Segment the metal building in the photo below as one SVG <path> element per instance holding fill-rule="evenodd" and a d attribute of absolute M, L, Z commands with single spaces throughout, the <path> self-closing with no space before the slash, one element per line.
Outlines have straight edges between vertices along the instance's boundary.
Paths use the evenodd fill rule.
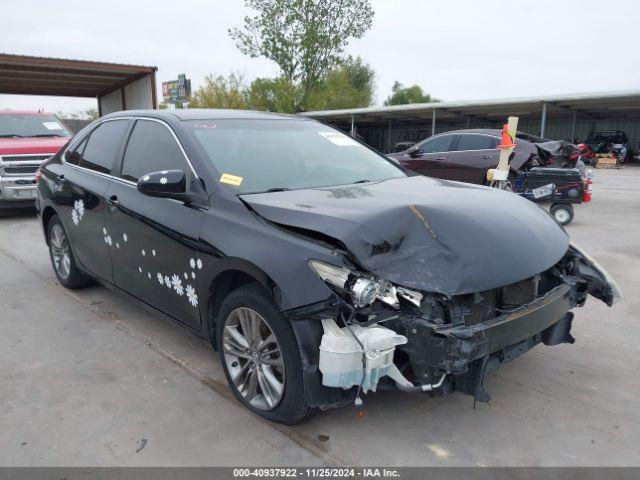
<path fill-rule="evenodd" d="M 519 130 L 553 139 L 585 139 L 592 130 L 623 130 L 629 138 L 629 148 L 637 150 L 640 142 L 640 91 L 596 93 L 474 101 L 443 102 L 309 112 L 303 114 L 334 125 L 343 130 L 356 134 L 379 151 L 390 152 L 396 143 L 408 141 L 415 142 L 433 134 L 451 130 L 469 128 L 500 128 L 509 115 L 520 117 Z"/>
<path fill-rule="evenodd" d="M 0 93 L 17 94 L 86 97 L 97 98 L 100 116 L 115 111 L 130 109 L 152 109 L 157 107 L 157 99 L 155 75 L 158 67 L 129 65 L 89 61 L 4 54 L 0 53 Z"/>

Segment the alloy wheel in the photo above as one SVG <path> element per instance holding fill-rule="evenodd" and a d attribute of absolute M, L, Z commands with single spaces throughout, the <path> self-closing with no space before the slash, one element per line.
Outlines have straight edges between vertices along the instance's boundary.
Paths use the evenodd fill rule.
<path fill-rule="evenodd" d="M 57 223 L 53 225 L 51 230 L 50 247 L 55 270 L 62 279 L 67 279 L 69 276 L 71 268 L 71 260 L 69 244 L 65 233 L 61 226 Z"/>
<path fill-rule="evenodd" d="M 267 322 L 258 312 L 246 307 L 239 307 L 232 311 L 227 318 L 224 325 L 222 343 L 224 360 L 234 386 L 243 398 L 256 409 L 265 411 L 274 409 L 280 402 L 284 394 L 285 378 L 285 368 L 280 346 L 275 335 Z"/>

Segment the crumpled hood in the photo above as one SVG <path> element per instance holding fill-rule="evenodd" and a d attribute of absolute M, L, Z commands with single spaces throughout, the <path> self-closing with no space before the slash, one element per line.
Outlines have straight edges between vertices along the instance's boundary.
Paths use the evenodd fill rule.
<path fill-rule="evenodd" d="M 511 193 L 489 188 L 416 176 L 367 184 L 245 195 L 241 197 L 261 216 L 277 224 L 319 233 L 337 240 L 346 246 L 355 261 L 364 269 L 401 286 L 448 295 L 461 294 L 486 290 L 513 283 L 528 278 L 553 266 L 567 251 L 570 239 L 548 214 L 536 205 Z"/>

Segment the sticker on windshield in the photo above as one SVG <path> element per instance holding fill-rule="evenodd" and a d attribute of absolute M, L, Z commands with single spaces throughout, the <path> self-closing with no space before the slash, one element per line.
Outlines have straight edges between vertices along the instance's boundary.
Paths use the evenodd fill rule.
<path fill-rule="evenodd" d="M 52 121 L 54 122 L 42 122 L 46 129 L 47 128 L 49 130 L 63 130 L 63 128 L 58 122 Z"/>
<path fill-rule="evenodd" d="M 360 144 L 347 135 L 342 134 L 338 132 L 322 131 L 317 133 L 336 145 L 341 146 L 360 146 Z"/>
<path fill-rule="evenodd" d="M 220 182 L 234 186 L 240 186 L 243 180 L 243 177 L 233 175 L 225 173 L 220 178 Z"/>

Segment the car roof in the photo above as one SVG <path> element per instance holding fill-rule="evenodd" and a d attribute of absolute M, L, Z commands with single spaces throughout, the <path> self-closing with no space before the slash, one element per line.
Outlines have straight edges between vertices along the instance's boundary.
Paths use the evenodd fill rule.
<path fill-rule="evenodd" d="M 154 110 L 126 110 L 108 114 L 103 118 L 109 118 L 127 116 L 144 116 L 162 119 L 177 119 L 182 121 L 197 120 L 239 119 L 268 119 L 272 120 L 281 119 L 293 119 L 303 121 L 309 121 L 310 119 L 293 115 L 279 114 L 268 112 L 245 110 L 221 109 L 209 109 L 192 108 L 188 109 Z"/>
<path fill-rule="evenodd" d="M 482 134 L 496 136 L 500 137 L 502 131 L 498 129 L 461 129 L 457 130 L 453 130 L 439 133 L 436 135 L 453 134 L 469 133 L 476 134 Z"/>
<path fill-rule="evenodd" d="M 461 134 L 465 133 L 476 134 L 481 134 L 494 136 L 500 138 L 502 134 L 502 129 L 488 129 L 465 129 L 453 130 L 445 132 L 439 133 L 436 135 L 453 134 Z M 526 132 L 518 130 L 515 135 L 523 135 L 526 137 L 519 140 L 530 141 L 533 139 L 538 138 L 542 141 L 548 141 L 548 139 L 543 138 L 536 135 L 530 134 Z"/>

